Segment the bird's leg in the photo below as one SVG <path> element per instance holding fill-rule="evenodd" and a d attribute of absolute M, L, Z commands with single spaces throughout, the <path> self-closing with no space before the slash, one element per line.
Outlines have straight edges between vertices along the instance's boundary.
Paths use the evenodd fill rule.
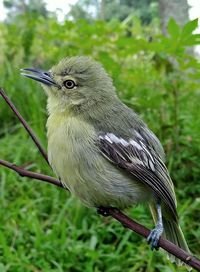
<path fill-rule="evenodd" d="M 100 207 L 97 208 L 97 213 L 105 217 L 109 216 L 110 214 L 108 208 L 100 206 Z"/>
<path fill-rule="evenodd" d="M 159 248 L 158 244 L 159 238 L 160 238 L 162 234 L 164 229 L 163 228 L 162 214 L 161 207 L 161 201 L 159 198 L 156 203 L 156 206 L 158 219 L 157 223 L 154 229 L 152 230 L 147 238 L 147 243 L 151 245 L 151 249 L 154 250 L 154 249 L 158 250 Z"/>

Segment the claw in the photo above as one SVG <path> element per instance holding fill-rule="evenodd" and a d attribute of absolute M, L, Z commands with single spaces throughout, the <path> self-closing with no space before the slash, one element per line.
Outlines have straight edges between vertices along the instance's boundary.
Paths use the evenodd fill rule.
<path fill-rule="evenodd" d="M 162 225 L 157 225 L 155 229 L 152 230 L 147 238 L 148 245 L 149 243 L 151 246 L 151 250 L 155 250 L 153 249 L 158 250 L 159 248 L 158 243 L 163 231 L 163 229 Z"/>
<path fill-rule="evenodd" d="M 162 219 L 161 204 L 161 200 L 159 199 L 157 199 L 156 205 L 158 220 L 155 228 L 152 230 L 147 238 L 148 245 L 149 243 L 151 247 L 151 250 L 158 250 L 159 248 L 158 243 L 161 236 L 163 232 L 163 224 Z"/>
<path fill-rule="evenodd" d="M 109 216 L 110 215 L 108 209 L 105 207 L 98 207 L 97 209 L 97 213 L 105 217 Z"/>

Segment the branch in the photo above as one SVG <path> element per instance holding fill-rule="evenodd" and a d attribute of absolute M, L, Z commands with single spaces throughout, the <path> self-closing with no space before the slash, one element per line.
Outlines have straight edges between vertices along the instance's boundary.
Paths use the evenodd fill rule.
<path fill-rule="evenodd" d="M 162 248 L 179 259 L 185 263 L 200 272 L 200 260 L 183 250 L 169 241 L 161 237 L 159 240 L 158 246 Z M 124 226 L 144 237 L 147 238 L 150 232 L 150 230 L 130 218 L 124 214 L 119 210 L 115 208 L 103 208 L 104 212 L 110 215 Z M 21 176 L 25 177 L 24 176 L 42 181 L 50 183 L 59 187 L 64 188 L 60 181 L 52 177 L 37 173 L 27 170 L 12 163 L 0 159 L 0 165 L 10 169 L 16 172 Z M 38 140 L 26 122 L 22 117 L 19 112 L 6 95 L 2 89 L 0 89 L 0 93 L 9 106 L 13 111 L 25 128 L 35 143 L 41 153 L 47 162 L 48 162 L 47 156 L 45 151 L 41 146 Z"/>
<path fill-rule="evenodd" d="M 10 108 L 14 113 L 18 119 L 24 127 L 35 144 L 46 161 L 49 164 L 47 155 L 44 149 L 41 145 L 36 136 L 28 124 L 24 119 L 15 106 L 7 96 L 2 88 L 0 88 L 0 94 L 3 98 Z"/>
<path fill-rule="evenodd" d="M 59 187 L 63 187 L 60 181 L 52 177 L 42 174 L 30 171 L 23 168 L 7 161 L 3 160 L 0 159 L 0 165 L 1 165 L 14 171 L 19 174 L 19 175 L 23 177 L 27 177 L 47 182 Z"/>

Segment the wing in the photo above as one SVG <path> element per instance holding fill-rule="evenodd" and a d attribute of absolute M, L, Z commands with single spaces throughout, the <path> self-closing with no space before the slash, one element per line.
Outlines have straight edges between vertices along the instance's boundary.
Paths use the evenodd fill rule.
<path fill-rule="evenodd" d="M 160 157 L 157 153 L 155 149 L 150 145 L 144 135 L 140 134 L 139 132 L 135 131 L 133 135 L 132 139 L 127 140 L 121 137 L 118 137 L 112 133 L 99 133 L 99 139 L 100 149 L 103 155 L 112 162 L 118 166 L 134 176 L 135 178 L 151 188 L 156 195 L 164 202 L 171 211 L 174 216 L 175 221 L 178 218 L 176 208 L 176 201 L 172 182 L 167 169 L 165 165 Z"/>

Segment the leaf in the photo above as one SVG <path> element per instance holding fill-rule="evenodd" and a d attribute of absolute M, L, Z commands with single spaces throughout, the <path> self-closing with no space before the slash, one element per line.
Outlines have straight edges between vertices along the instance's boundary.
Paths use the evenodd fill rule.
<path fill-rule="evenodd" d="M 177 39 L 178 35 L 179 37 L 180 31 L 181 30 L 179 25 L 178 25 L 174 19 L 175 18 L 170 18 L 170 19 L 167 26 L 167 30 L 171 37 L 175 39 Z"/>
<path fill-rule="evenodd" d="M 198 17 L 197 19 L 190 21 L 184 25 L 181 33 L 181 36 L 183 39 L 191 35 L 194 30 L 198 27 Z"/>
<path fill-rule="evenodd" d="M 98 240 L 96 235 L 92 235 L 90 241 L 90 249 L 94 250 L 96 247 Z"/>
<path fill-rule="evenodd" d="M 182 42 L 184 46 L 192 46 L 199 45 L 200 43 L 200 34 L 194 34 L 190 36 L 186 39 L 183 40 L 185 41 L 182 41 Z"/>

